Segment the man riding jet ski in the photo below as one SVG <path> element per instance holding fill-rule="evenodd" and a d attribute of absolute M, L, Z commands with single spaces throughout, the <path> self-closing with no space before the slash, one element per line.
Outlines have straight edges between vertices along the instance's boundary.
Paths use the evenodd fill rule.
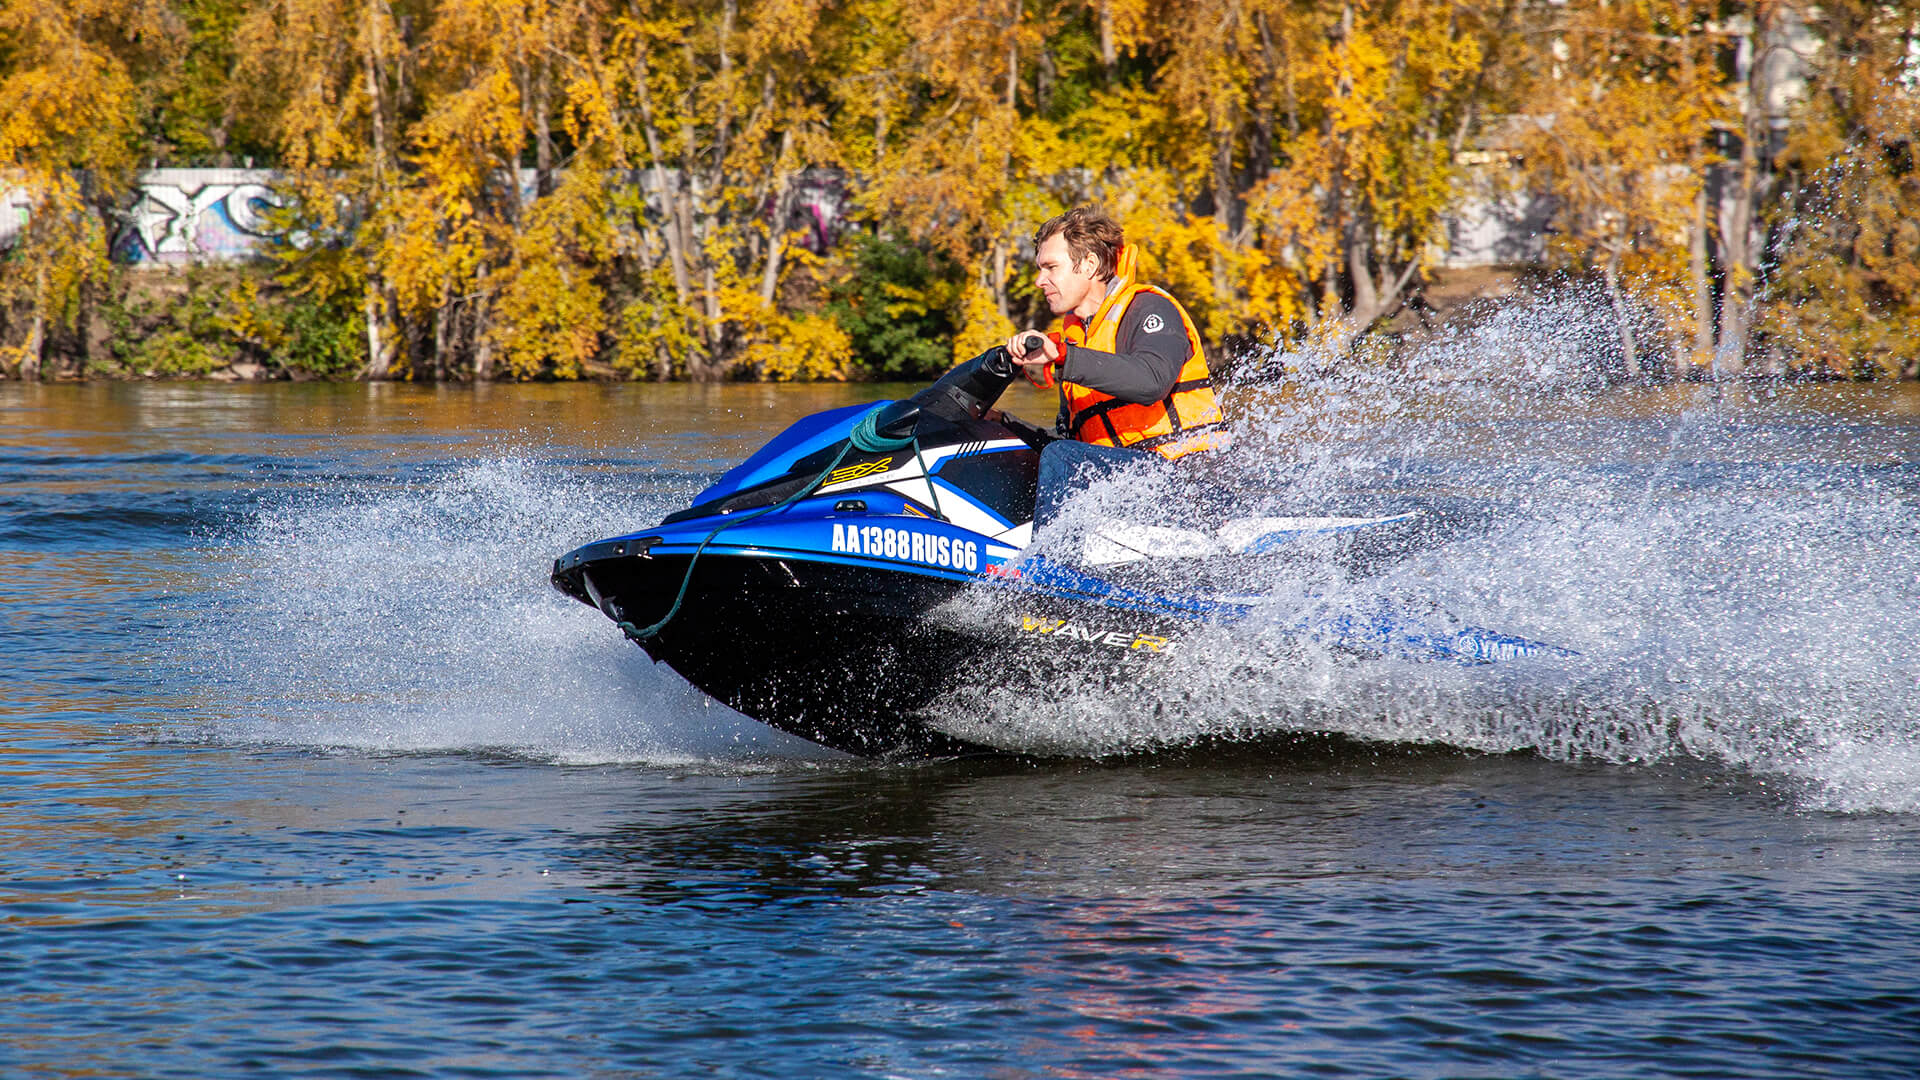
<path fill-rule="evenodd" d="M 1063 681 L 1087 677 L 1104 685 L 1177 654 L 1191 635 L 1245 618 L 1261 598 L 1165 586 L 1164 576 L 1129 574 L 1175 561 L 1269 557 L 1302 537 L 1391 528 L 1416 515 L 1369 518 L 1241 518 L 1208 529 L 1147 522 L 1093 530 L 1071 563 L 1032 552 L 1037 507 L 1043 523 L 1091 473 L 1157 467 L 1219 445 L 1222 421 L 1190 321 L 1169 296 L 1133 282 L 1130 256 L 1112 229 L 1113 263 L 1073 251 L 1074 223 L 1040 236 L 1044 290 L 1067 326 L 1060 343 L 1030 333 L 961 364 L 907 400 L 841 408 L 801 419 L 656 526 L 588 544 L 556 559 L 551 580 L 562 591 L 601 610 L 631 640 L 714 698 L 755 719 L 830 747 L 862 756 L 911 757 L 994 750 L 943 731 L 942 702 L 986 672 L 1041 668 Z M 1298 629 L 1344 649 L 1385 650 L 1470 663 L 1528 655 L 1551 647 L 1456 624 L 1438 631 L 1383 615 Z M 1074 441 L 992 408 L 1023 367 L 1037 378 L 1056 366 L 1062 379 L 1062 431 Z"/>
<path fill-rule="evenodd" d="M 1065 317 L 1063 334 L 1049 338 L 1031 331 L 1016 334 L 1006 345 L 1011 356 L 1026 367 L 1028 378 L 1040 387 L 1050 386 L 1058 370 L 1061 406 L 1056 431 L 1090 445 L 1152 450 L 1170 461 L 1220 445 L 1223 419 L 1197 329 L 1188 313 L 1168 292 L 1135 281 L 1136 256 L 1118 224 L 1096 207 L 1079 207 L 1044 223 L 1034 236 L 1036 283 L 1054 314 Z"/>

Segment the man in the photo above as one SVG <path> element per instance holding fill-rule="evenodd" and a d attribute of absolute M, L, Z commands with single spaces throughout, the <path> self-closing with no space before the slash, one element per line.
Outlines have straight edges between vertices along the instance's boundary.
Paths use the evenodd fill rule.
<path fill-rule="evenodd" d="M 1201 351 L 1199 335 L 1189 315 L 1167 292 L 1134 280 L 1135 255 L 1118 224 L 1096 207 L 1080 207 L 1045 222 L 1034 236 L 1037 282 L 1053 313 L 1064 317 L 1064 332 L 1054 337 L 1023 330 L 1008 341 L 1008 351 L 1037 385 L 1051 385 L 1054 370 L 1059 373 L 1061 406 L 1058 428 L 1063 435 L 1092 445 L 1154 451 L 1170 461 L 1221 445 L 1223 416 L 1211 388 L 1211 377 Z M 1043 347 L 1029 354 L 1025 344 L 1037 336 Z"/>

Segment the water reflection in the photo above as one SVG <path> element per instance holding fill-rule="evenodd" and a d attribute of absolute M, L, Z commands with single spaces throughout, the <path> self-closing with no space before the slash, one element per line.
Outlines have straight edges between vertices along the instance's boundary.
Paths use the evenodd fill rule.
<path fill-rule="evenodd" d="M 1693 843 L 1664 803 L 1703 786 L 1725 786 L 1735 794 L 1712 814 L 1736 815 L 1780 798 L 1735 777 L 1701 769 L 1572 768 L 1524 757 L 1478 757 L 1443 750 L 1383 749 L 1331 738 L 1279 740 L 1264 746 L 1179 758 L 1095 765 L 999 760 L 888 768 L 842 767 L 779 777 L 752 793 L 704 805 L 664 820 L 650 816 L 599 836 L 575 860 L 597 890 L 655 903 L 692 905 L 845 900 L 938 891 L 1007 896 L 1197 897 L 1288 888 L 1321 880 L 1392 880 L 1406 877 L 1577 880 L 1631 872 L 1671 872 L 1719 857 L 1721 847 Z M 1597 810 L 1643 800 L 1652 808 L 1644 821 L 1603 818 Z"/>

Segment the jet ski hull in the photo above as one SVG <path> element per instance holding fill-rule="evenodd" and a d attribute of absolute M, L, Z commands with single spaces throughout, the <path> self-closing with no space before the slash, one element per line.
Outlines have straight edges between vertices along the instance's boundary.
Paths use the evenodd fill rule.
<path fill-rule="evenodd" d="M 708 553 L 688 578 L 689 555 L 615 556 L 580 564 L 555 575 L 556 585 L 635 628 L 648 626 L 667 616 L 684 580 L 688 589 L 679 610 L 659 632 L 638 642 L 648 654 L 721 703 L 777 728 L 838 750 L 865 757 L 922 757 L 967 754 L 986 750 L 932 729 L 917 714 L 938 695 L 976 645 L 966 634 L 925 617 L 965 588 L 961 582 L 889 570 L 787 557 Z"/>
<path fill-rule="evenodd" d="M 645 651 L 718 701 L 773 727 L 860 757 L 915 758 L 1005 752 L 946 734 L 934 726 L 943 697 L 958 688 L 1032 677 L 1068 686 L 1102 682 L 1173 655 L 1197 621 L 1223 614 L 1217 609 L 1172 610 L 1159 598 L 1123 591 L 1090 594 L 1075 586 L 1094 581 L 1063 570 L 1029 580 L 1004 565 L 994 574 L 953 575 L 824 559 L 801 552 L 734 549 L 703 552 L 689 576 L 690 552 L 661 552 L 629 538 L 586 546 L 560 559 L 552 579 L 557 587 L 620 623 Z M 684 581 L 686 594 L 668 620 Z M 637 633 L 665 620 L 655 633 Z"/>

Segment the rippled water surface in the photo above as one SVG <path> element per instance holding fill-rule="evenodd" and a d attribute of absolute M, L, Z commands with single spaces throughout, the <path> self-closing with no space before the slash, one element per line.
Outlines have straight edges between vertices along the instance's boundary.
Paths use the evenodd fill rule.
<path fill-rule="evenodd" d="M 714 706 L 545 583 L 551 557 L 582 541 L 652 523 L 792 418 L 876 395 L 873 387 L 0 386 L 0 1076 L 1027 1077 L 1205 1076 L 1908 1077 L 1920 1072 L 1920 402 L 1913 388 L 1605 391 L 1329 380 L 1284 392 L 1243 393 L 1234 483 L 1264 486 L 1277 506 L 1464 506 L 1475 526 L 1331 595 L 1275 572 L 1275 606 L 1416 600 L 1572 649 L 1578 658 L 1487 670 L 1265 654 L 1258 622 L 1124 702 L 1075 686 L 982 697 L 955 725 L 988 723 L 1058 757 L 872 766 L 816 749 Z"/>

